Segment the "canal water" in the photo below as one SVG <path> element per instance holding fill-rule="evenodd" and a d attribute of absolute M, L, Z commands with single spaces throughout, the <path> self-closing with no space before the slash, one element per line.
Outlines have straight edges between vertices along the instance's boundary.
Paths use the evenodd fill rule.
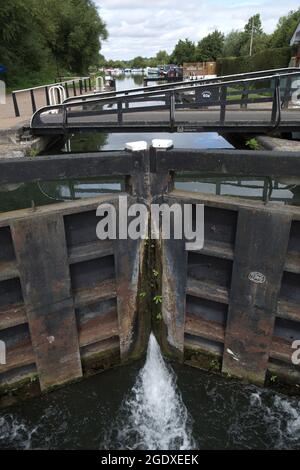
<path fill-rule="evenodd" d="M 225 379 L 217 375 L 177 364 L 172 366 L 164 361 L 154 337 L 149 342 L 146 364 L 136 363 L 107 371 L 90 378 L 0 412 L 0 449 L 143 449 L 147 450 L 220 449 L 300 449 L 300 399 L 288 398 L 272 391 L 244 385 L 234 380 Z"/>
<path fill-rule="evenodd" d="M 228 380 L 217 375 L 177 364 L 165 363 L 155 339 L 151 336 L 146 360 L 107 371 L 88 379 L 0 411 L 0 449 L 193 449 L 300 449 L 300 398 L 287 397 L 273 391 L 244 385 L 234 380 Z M 120 191 L 124 183 L 122 180 L 99 179 L 91 181 L 48 182 L 36 185 L 19 185 L 0 188 L 0 212 L 30 206 L 33 201 L 36 205 L 77 198 L 94 196 L 102 192 Z M 192 179 L 182 178 L 178 175 L 176 182 L 176 187 L 202 192 L 262 199 L 265 181 L 249 179 L 239 180 L 233 177 L 208 178 L 203 175 Z M 119 134 L 107 135 L 93 134 L 71 137 L 70 144 L 72 152 L 106 149 L 123 149 L 126 142 L 143 139 L 151 142 L 153 134 Z M 172 138 L 175 147 L 204 148 L 230 148 L 229 144 L 221 137 L 216 134 L 158 134 L 154 137 Z M 297 186 L 279 182 L 273 182 L 272 198 L 282 204 L 286 202 L 297 204 Z M 118 89 L 142 85 L 141 77 L 135 76 L 118 79 Z"/>

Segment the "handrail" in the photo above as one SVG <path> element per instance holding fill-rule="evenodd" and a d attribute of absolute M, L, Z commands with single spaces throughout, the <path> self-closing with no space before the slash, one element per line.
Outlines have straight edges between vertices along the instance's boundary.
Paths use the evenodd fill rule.
<path fill-rule="evenodd" d="M 173 89 L 175 85 L 177 87 L 184 87 L 190 84 L 191 86 L 199 84 L 211 84 L 215 82 L 218 83 L 221 81 L 227 81 L 232 78 L 237 80 L 241 77 L 252 78 L 260 78 L 260 75 L 267 77 L 272 76 L 276 74 L 284 75 L 288 75 L 294 72 L 300 71 L 300 68 L 292 68 L 274 69 L 263 71 L 251 72 L 244 74 L 237 74 L 221 76 L 208 79 L 187 80 L 185 81 L 169 83 L 161 85 L 156 85 L 149 87 L 134 88 L 121 90 L 117 91 L 103 92 L 99 92 L 91 94 L 84 95 L 84 97 L 79 96 L 75 97 L 67 98 L 65 102 L 87 100 L 90 98 L 94 99 L 99 95 L 106 97 L 112 96 L 115 97 L 120 95 L 121 96 L 128 93 L 138 93 L 142 94 L 144 91 L 147 92 L 158 90 Z"/>
<path fill-rule="evenodd" d="M 50 87 L 58 85 L 70 84 L 71 83 L 74 81 L 85 80 L 87 80 L 91 77 L 77 77 L 79 78 L 69 79 L 71 80 L 62 81 L 50 84 L 27 88 L 25 89 L 15 90 L 11 93 L 18 93 L 27 92 L 32 90 L 43 89 L 46 87 L 44 86 Z"/>
<path fill-rule="evenodd" d="M 175 121 L 174 117 L 175 107 L 175 97 L 176 93 L 200 90 L 208 87 L 213 88 L 222 88 L 221 99 L 219 99 L 215 102 L 210 102 L 207 106 L 220 105 L 221 109 L 220 119 L 220 123 L 224 125 L 227 100 L 227 93 L 225 90 L 232 85 L 243 85 L 257 83 L 262 81 L 275 79 L 275 88 L 273 98 L 269 97 L 251 102 L 260 102 L 273 101 L 273 107 L 271 121 L 272 125 L 276 127 L 280 124 L 281 118 L 281 113 L 280 78 L 300 76 L 300 68 L 297 71 L 284 74 L 271 75 L 249 78 L 249 77 L 239 80 L 235 80 L 213 83 L 202 83 L 183 87 L 173 86 L 172 89 L 149 91 L 142 93 L 136 92 L 130 95 L 124 95 L 104 97 L 97 98 L 91 101 L 65 102 L 60 105 L 53 106 L 49 106 L 42 108 L 33 115 L 31 121 L 31 128 L 37 115 L 55 109 L 64 111 L 64 127 L 67 123 L 68 119 L 68 110 L 73 109 L 85 103 L 92 103 L 93 105 L 116 104 L 118 109 L 110 110 L 103 110 L 102 115 L 106 112 L 108 114 L 117 113 L 118 117 L 118 123 L 122 124 L 122 114 L 128 112 L 133 112 L 127 105 L 123 110 L 123 103 L 136 102 L 143 101 L 147 102 L 147 98 L 151 101 L 164 101 L 165 105 L 157 105 L 152 107 L 158 109 L 170 109 L 170 126 L 172 127 Z M 149 106 L 134 108 L 134 112 L 139 112 L 147 110 L 153 110 Z M 248 103 L 243 97 L 242 100 L 235 100 L 241 103 Z M 252 93 L 248 89 L 247 94 Z"/>
<path fill-rule="evenodd" d="M 92 90 L 91 81 L 90 77 L 79 77 L 77 78 L 73 78 L 69 80 L 64 81 L 51 84 L 43 85 L 38 86 L 24 89 L 16 90 L 12 91 L 12 97 L 15 114 L 16 117 L 20 117 L 20 112 L 17 99 L 17 94 L 29 92 L 31 97 L 32 110 L 33 114 L 36 110 L 36 106 L 34 92 L 35 90 L 44 89 L 47 106 L 50 104 L 49 89 L 54 86 L 61 86 L 65 87 L 67 99 L 69 96 L 68 89 L 68 85 L 71 84 L 73 85 L 73 92 L 76 97 L 76 82 L 78 82 L 81 96 L 83 92 L 83 86 L 87 93 L 87 89 Z"/>

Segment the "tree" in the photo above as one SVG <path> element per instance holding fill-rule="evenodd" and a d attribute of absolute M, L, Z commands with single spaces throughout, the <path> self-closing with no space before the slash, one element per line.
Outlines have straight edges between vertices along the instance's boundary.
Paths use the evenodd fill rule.
<path fill-rule="evenodd" d="M 147 62 L 146 61 L 143 57 L 139 56 L 136 56 L 131 62 L 132 69 L 133 68 L 145 68 L 147 66 Z"/>
<path fill-rule="evenodd" d="M 157 65 L 164 65 L 168 64 L 170 60 L 170 56 L 168 54 L 165 50 L 160 50 L 156 55 L 155 60 Z"/>
<path fill-rule="evenodd" d="M 245 33 L 250 34 L 252 34 L 252 29 L 254 35 L 258 35 L 263 34 L 263 30 L 262 25 L 260 14 L 256 14 L 249 18 L 249 19 L 247 23 L 244 28 Z"/>
<path fill-rule="evenodd" d="M 195 61 L 196 46 L 193 42 L 187 39 L 183 40 L 179 40 L 174 49 L 173 53 L 172 53 L 169 61 L 178 65 L 182 65 L 185 62 L 191 62 Z"/>
<path fill-rule="evenodd" d="M 300 21 L 300 7 L 298 10 L 289 12 L 287 16 L 282 16 L 279 20 L 276 28 L 274 32 L 271 36 L 270 43 L 271 47 L 284 47 L 290 45 L 290 41 Z"/>
<path fill-rule="evenodd" d="M 196 49 L 196 60 L 203 62 L 210 61 L 214 61 L 222 55 L 224 44 L 224 34 L 216 30 L 213 33 L 209 34 L 200 41 L 199 42 Z"/>
<path fill-rule="evenodd" d="M 245 36 L 243 32 L 237 30 L 233 30 L 225 37 L 224 44 L 222 54 L 223 57 L 237 57 L 241 55 L 241 49 L 244 44 L 245 40 Z"/>
<path fill-rule="evenodd" d="M 254 54 L 259 52 L 265 49 L 269 46 L 269 36 L 265 34 L 263 30 L 261 21 L 260 14 L 257 14 L 248 19 L 243 31 L 239 31 L 233 30 L 225 37 L 223 50 L 222 55 L 224 57 L 231 57 L 246 56 L 250 54 L 250 45 L 252 40 L 252 53 Z"/>
<path fill-rule="evenodd" d="M 5 78 L 8 86 L 30 86 L 41 83 L 52 82 L 57 75 L 69 73 L 76 74 L 87 73 L 90 66 L 98 65 L 101 43 L 107 36 L 106 26 L 100 17 L 93 0 L 6 0 L 0 10 L 0 51 L 1 63 L 7 67 L 8 72 Z"/>

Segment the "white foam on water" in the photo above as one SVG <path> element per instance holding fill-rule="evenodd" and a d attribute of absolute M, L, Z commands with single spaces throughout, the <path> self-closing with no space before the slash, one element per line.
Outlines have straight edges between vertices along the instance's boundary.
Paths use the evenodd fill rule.
<path fill-rule="evenodd" d="M 118 423 L 117 439 L 121 448 L 155 450 L 180 450 L 191 449 L 195 447 L 191 431 L 191 421 L 188 413 L 176 384 L 176 376 L 173 370 L 165 363 L 155 336 L 151 334 L 148 346 L 146 363 L 139 373 L 135 384 L 129 396 L 124 402 L 122 408 L 122 419 Z"/>
<path fill-rule="evenodd" d="M 9 448 L 13 444 L 15 448 L 27 450 L 31 449 L 32 445 L 32 438 L 33 434 L 37 432 L 38 426 L 32 429 L 27 426 L 25 422 L 17 418 L 10 414 L 6 414 L 0 418 L 0 448 L 2 448 L 2 443 L 4 443 L 3 448 Z"/>
<path fill-rule="evenodd" d="M 292 448 L 294 443 L 299 443 L 300 435 L 300 403 L 298 399 L 292 398 L 287 398 L 280 395 L 275 395 L 270 399 L 269 391 L 262 391 L 260 392 L 252 393 L 250 397 L 251 405 L 261 409 L 263 419 L 268 425 L 268 429 L 273 436 L 274 448 L 283 449 Z"/>

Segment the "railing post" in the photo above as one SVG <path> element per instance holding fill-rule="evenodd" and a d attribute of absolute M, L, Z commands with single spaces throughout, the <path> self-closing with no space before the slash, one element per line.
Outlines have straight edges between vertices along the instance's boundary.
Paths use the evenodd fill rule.
<path fill-rule="evenodd" d="M 122 124 L 123 116 L 122 111 L 123 109 L 122 104 L 123 104 L 121 100 L 119 98 L 117 106 L 118 114 L 118 124 Z"/>
<path fill-rule="evenodd" d="M 282 106 L 283 109 L 287 109 L 288 107 L 289 102 L 291 97 L 291 89 L 292 81 L 290 76 L 286 78 L 286 84 L 283 101 Z"/>
<path fill-rule="evenodd" d="M 276 75 L 275 80 L 275 86 L 273 102 L 271 118 L 271 122 L 274 126 L 278 126 L 281 120 L 281 112 L 280 91 L 280 77 Z"/>
<path fill-rule="evenodd" d="M 80 95 L 84 94 L 83 93 L 83 86 L 82 81 L 83 80 L 79 79 L 79 85 Z"/>
<path fill-rule="evenodd" d="M 68 82 L 67 84 L 67 82 L 65 83 L 66 97 L 69 98 L 69 97 Z"/>
<path fill-rule="evenodd" d="M 87 91 L 87 81 L 85 77 L 84 79 L 84 89 L 87 94 L 88 89 Z"/>
<path fill-rule="evenodd" d="M 90 76 L 88 80 L 89 80 L 89 90 L 92 91 L 92 87 L 91 78 Z"/>
<path fill-rule="evenodd" d="M 77 96 L 76 87 L 75 81 L 73 79 L 73 92 L 74 96 Z"/>
<path fill-rule="evenodd" d="M 247 83 L 245 84 L 244 84 L 242 93 L 241 104 L 241 108 L 243 109 L 247 109 L 247 105 L 248 95 L 249 97 L 248 91 L 246 91 L 249 85 Z"/>
<path fill-rule="evenodd" d="M 34 92 L 32 88 L 30 91 L 31 98 L 32 108 L 33 113 L 37 112 L 36 111 L 36 105 L 35 101 Z"/>
<path fill-rule="evenodd" d="M 47 85 L 45 88 L 45 91 L 46 103 L 48 107 L 50 104 L 49 91 Z"/>
<path fill-rule="evenodd" d="M 175 124 L 175 95 L 174 91 L 172 91 L 170 97 L 170 125 L 171 129 L 173 129 Z"/>
<path fill-rule="evenodd" d="M 220 109 L 220 124 L 222 125 L 225 123 L 226 109 L 227 89 L 227 86 L 225 85 L 223 86 L 221 86 L 221 91 L 220 100 L 221 104 Z"/>
<path fill-rule="evenodd" d="M 16 117 L 20 117 L 20 113 L 17 101 L 17 98 L 16 93 L 13 92 L 12 95 L 13 102 L 15 114 Z"/>

